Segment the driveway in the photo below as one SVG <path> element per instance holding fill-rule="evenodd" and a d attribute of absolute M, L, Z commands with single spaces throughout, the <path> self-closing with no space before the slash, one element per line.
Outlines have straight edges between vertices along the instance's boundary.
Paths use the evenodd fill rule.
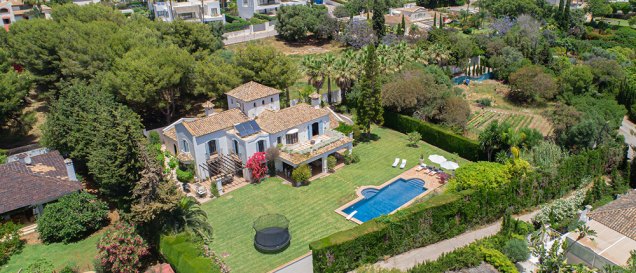
<path fill-rule="evenodd" d="M 619 129 L 619 134 L 623 135 L 625 139 L 625 143 L 629 146 L 628 153 L 628 157 L 629 159 L 633 159 L 634 155 L 634 148 L 632 147 L 636 147 L 636 126 L 633 122 L 629 121 L 627 117 L 624 117 L 620 128 Z"/>

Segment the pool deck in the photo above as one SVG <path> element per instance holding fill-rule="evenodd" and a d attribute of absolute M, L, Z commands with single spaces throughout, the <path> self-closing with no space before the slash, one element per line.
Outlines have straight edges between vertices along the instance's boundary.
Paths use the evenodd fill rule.
<path fill-rule="evenodd" d="M 436 189 L 442 185 L 437 177 L 425 173 L 425 170 L 417 171 L 418 165 L 409 169 L 397 176 L 391 179 L 380 185 L 376 186 L 361 186 L 356 189 L 357 198 L 341 206 L 334 211 L 347 219 L 353 222 L 359 224 L 364 223 L 356 219 L 355 220 L 355 215 L 349 218 L 347 214 L 342 211 L 346 208 L 363 199 L 364 199 L 362 192 L 365 189 L 373 188 L 378 190 L 383 188 L 396 180 L 401 178 L 406 180 L 415 178 L 423 180 L 426 191 L 394 210 L 390 214 L 394 213 L 398 210 L 410 205 L 418 199 L 423 197 Z"/>

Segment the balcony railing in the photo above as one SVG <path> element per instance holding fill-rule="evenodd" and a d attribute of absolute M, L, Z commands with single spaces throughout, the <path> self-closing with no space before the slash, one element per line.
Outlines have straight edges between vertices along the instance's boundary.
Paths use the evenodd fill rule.
<path fill-rule="evenodd" d="M 324 134 L 315 136 L 308 141 L 302 143 L 291 145 L 285 146 L 282 148 L 283 152 L 294 154 L 307 154 L 319 149 L 327 146 L 345 137 L 345 135 L 339 132 L 331 130 L 326 130 Z"/>

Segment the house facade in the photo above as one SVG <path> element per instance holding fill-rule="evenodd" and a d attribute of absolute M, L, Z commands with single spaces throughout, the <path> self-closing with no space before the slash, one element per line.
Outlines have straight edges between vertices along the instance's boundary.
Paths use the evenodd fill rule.
<path fill-rule="evenodd" d="M 191 0 L 193 1 L 181 2 L 159 2 L 153 3 L 149 2 L 149 9 L 151 9 L 158 20 L 169 22 L 176 20 L 182 20 L 192 22 L 220 22 L 225 23 L 225 15 L 221 13 L 221 6 L 219 1 L 199 1 Z"/>
<path fill-rule="evenodd" d="M 7 30 L 8 30 L 10 25 L 20 20 L 29 19 L 32 15 L 33 5 L 27 4 L 20 0 L 11 0 L 7 1 L 0 1 L 0 16 L 2 20 L 1 26 Z M 45 5 L 41 5 L 41 12 L 44 18 L 49 19 L 51 18 L 51 9 Z"/>
<path fill-rule="evenodd" d="M 198 179 L 203 180 L 215 177 L 224 171 L 218 168 L 230 165 L 236 167 L 234 175 L 242 176 L 249 180 L 249 171 L 244 167 L 251 156 L 258 152 L 265 152 L 272 147 L 278 148 L 279 156 L 274 165 L 278 173 L 289 176 L 293 169 L 303 164 L 311 165 L 313 173 L 327 172 L 327 157 L 334 154 L 343 155 L 351 152 L 354 140 L 332 129 L 339 125 L 330 110 L 320 107 L 320 102 L 315 102 L 310 105 L 302 103 L 291 107 L 280 109 L 280 91 L 254 82 L 249 82 L 227 93 L 229 109 L 217 113 L 206 107 L 206 116 L 202 118 L 183 119 L 163 129 L 163 133 L 168 151 L 173 152 L 168 146 L 172 144 L 180 161 L 193 164 Z"/>
<path fill-rule="evenodd" d="M 243 18 L 246 19 L 252 18 L 256 13 L 261 14 L 273 14 L 279 8 L 283 6 L 300 5 L 304 5 L 309 2 L 306 0 L 237 0 L 237 5 L 238 15 Z"/>
<path fill-rule="evenodd" d="M 389 11 L 390 15 L 397 16 L 403 16 L 411 22 L 417 22 L 432 18 L 431 14 L 429 14 L 426 8 L 417 6 L 413 4 L 407 4 L 401 8 L 394 8 Z"/>

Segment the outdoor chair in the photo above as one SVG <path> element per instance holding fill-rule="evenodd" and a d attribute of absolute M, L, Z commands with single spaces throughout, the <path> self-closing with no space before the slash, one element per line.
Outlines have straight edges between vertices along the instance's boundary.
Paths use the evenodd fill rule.
<path fill-rule="evenodd" d="M 399 158 L 395 158 L 395 160 L 392 166 L 392 167 L 396 168 L 394 167 L 397 167 L 400 161 L 400 159 Z"/>
<path fill-rule="evenodd" d="M 406 165 L 407 162 L 406 159 L 402 159 L 402 161 L 400 165 L 400 169 L 404 169 Z"/>

